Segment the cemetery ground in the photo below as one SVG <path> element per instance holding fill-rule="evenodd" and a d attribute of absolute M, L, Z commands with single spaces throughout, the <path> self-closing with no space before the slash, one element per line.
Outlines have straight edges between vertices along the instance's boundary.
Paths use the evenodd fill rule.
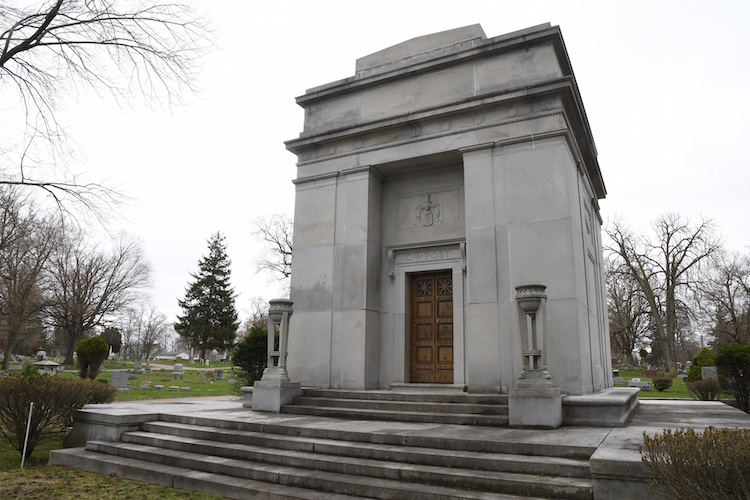
<path fill-rule="evenodd" d="M 0 482 L 3 486 L 0 495 L 3 499 L 50 498 L 83 500 L 109 498 L 140 500 L 146 498 L 204 500 L 213 500 L 221 497 L 169 488 L 57 466 L 47 466 L 50 450 L 62 448 L 63 431 L 47 437 L 37 446 L 29 459 L 25 461 L 24 468 L 20 470 L 20 454 L 4 441 L 0 441 Z M 128 383 L 131 391 L 118 391 L 115 401 L 127 401 L 192 397 L 211 397 L 239 395 L 239 384 L 229 384 L 232 372 L 230 363 L 213 363 L 208 366 L 184 362 L 185 372 L 182 378 L 173 376 L 172 369 L 175 362 L 159 361 L 153 363 L 150 372 L 132 374 Z M 133 370 L 135 364 L 107 361 L 105 365 L 105 370 L 96 378 L 110 384 L 113 370 Z M 225 380 L 218 380 L 204 375 L 221 369 L 225 370 Z M 164 385 L 166 390 L 140 389 L 143 382 L 151 382 L 151 386 Z M 167 391 L 169 386 L 189 387 L 191 392 Z M 78 377 L 77 372 L 68 370 L 59 376 Z"/>
<path fill-rule="evenodd" d="M 216 500 L 222 497 L 191 492 L 159 486 L 57 466 L 47 466 L 50 450 L 62 448 L 63 432 L 47 437 L 36 447 L 29 460 L 25 461 L 24 469 L 20 469 L 20 454 L 10 447 L 7 442 L 0 442 L 0 482 L 1 486 L 0 496 L 4 499 L 54 498 L 62 500 L 98 500 L 104 498 L 130 499 L 134 500 L 158 498 L 168 500 L 178 499 L 199 500 Z"/>

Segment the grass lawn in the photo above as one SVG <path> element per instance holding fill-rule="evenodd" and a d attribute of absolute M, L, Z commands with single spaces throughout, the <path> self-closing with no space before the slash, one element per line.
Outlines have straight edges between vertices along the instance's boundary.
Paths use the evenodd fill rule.
<path fill-rule="evenodd" d="M 58 433 L 47 437 L 37 446 L 29 460 L 25 460 L 24 469 L 20 469 L 20 453 L 15 450 L 5 441 L 0 441 L 0 496 L 4 499 L 34 499 L 51 498 L 63 500 L 99 500 L 105 498 L 130 499 L 134 500 L 149 499 L 171 500 L 176 499 L 203 500 L 217 500 L 222 497 L 206 494 L 190 492 L 159 486 L 57 466 L 47 466 L 50 450 L 62 448 L 63 433 Z"/>
<path fill-rule="evenodd" d="M 191 364 L 185 367 L 185 373 L 182 378 L 173 376 L 171 369 L 154 368 L 149 372 L 141 374 L 130 374 L 134 378 L 128 381 L 129 391 L 118 391 L 115 401 L 131 401 L 147 399 L 161 399 L 191 397 L 197 397 L 241 395 L 239 388 L 241 384 L 230 384 L 229 380 L 232 376 L 231 366 L 227 364 L 223 367 L 217 364 L 216 366 L 193 368 Z M 111 385 L 113 371 L 129 369 L 133 369 L 133 363 L 108 363 L 104 365 L 106 370 L 98 375 L 97 380 L 102 380 Z M 225 373 L 225 380 L 212 380 L 208 377 L 204 377 L 205 373 L 216 369 L 223 369 Z M 163 385 L 165 389 L 160 391 L 152 389 L 140 389 L 141 384 L 146 381 L 151 382 L 152 386 Z M 168 390 L 169 386 L 190 387 L 190 392 L 173 391 Z M 77 377 L 76 373 L 68 371 L 61 376 Z"/>
<path fill-rule="evenodd" d="M 639 391 L 638 395 L 639 399 L 693 399 L 687 390 L 685 382 L 677 378 L 672 381 L 672 386 L 663 391 L 659 391 L 652 387 L 652 391 Z M 643 381 L 648 381 L 652 382 L 651 378 L 645 376 L 642 371 L 633 371 L 619 370 L 620 377 L 626 380 L 630 380 L 634 378 L 639 378 Z M 733 399 L 733 395 L 727 393 L 723 393 L 721 399 Z"/>

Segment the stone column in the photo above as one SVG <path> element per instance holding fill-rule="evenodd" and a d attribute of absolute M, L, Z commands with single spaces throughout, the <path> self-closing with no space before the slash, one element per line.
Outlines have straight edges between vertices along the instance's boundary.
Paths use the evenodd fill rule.
<path fill-rule="evenodd" d="M 279 412 L 282 405 L 293 403 L 294 398 L 302 394 L 300 383 L 290 381 L 287 373 L 286 366 L 289 324 L 289 320 L 292 314 L 292 301 L 285 299 L 274 299 L 269 302 L 268 323 L 268 351 L 267 366 L 260 381 L 255 382 L 252 393 L 252 409 L 259 411 Z M 279 340 L 277 346 L 275 336 L 277 325 L 279 332 Z"/>
<path fill-rule="evenodd" d="M 511 427 L 556 428 L 562 424 L 562 401 L 559 387 L 555 387 L 547 370 L 545 345 L 546 337 L 546 285 L 533 283 L 516 286 L 516 301 L 524 362 L 522 372 L 517 379 L 515 387 L 510 389 L 509 404 L 509 423 Z"/>

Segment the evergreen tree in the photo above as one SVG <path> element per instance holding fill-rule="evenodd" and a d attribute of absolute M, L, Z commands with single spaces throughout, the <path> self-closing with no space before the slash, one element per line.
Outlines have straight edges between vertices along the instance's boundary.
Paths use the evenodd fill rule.
<path fill-rule="evenodd" d="M 227 255 L 223 235 L 217 232 L 208 241 L 209 255 L 200 259 L 198 274 L 190 274 L 194 280 L 186 290 L 185 299 L 177 301 L 183 312 L 174 327 L 178 334 L 183 337 L 190 347 L 200 351 L 202 359 L 206 357 L 206 352 L 214 349 L 227 350 L 232 347 L 239 325 L 235 302 L 234 290 L 230 285 L 230 260 Z"/>

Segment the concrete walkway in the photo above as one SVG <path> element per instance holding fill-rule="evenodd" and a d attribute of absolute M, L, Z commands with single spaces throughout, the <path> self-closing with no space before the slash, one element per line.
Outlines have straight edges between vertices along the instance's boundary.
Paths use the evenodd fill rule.
<path fill-rule="evenodd" d="M 162 414 L 190 415 L 230 421 L 258 423 L 271 426 L 293 426 L 299 428 L 322 428 L 335 433 L 351 433 L 362 432 L 403 437 L 404 441 L 422 436 L 437 436 L 468 441 L 510 443 L 520 451 L 544 448 L 558 448 L 589 457 L 596 499 L 645 498 L 653 498 L 654 493 L 648 485 L 648 475 L 642 463 L 639 450 L 644 432 L 650 435 L 660 433 L 666 428 L 692 428 L 703 429 L 709 426 L 750 428 L 750 415 L 720 402 L 701 402 L 689 400 L 642 400 L 635 413 L 625 427 L 602 427 L 572 426 L 549 430 L 536 430 L 437 424 L 334 419 L 323 417 L 255 412 L 242 406 L 242 400 L 232 397 L 153 400 L 86 406 L 84 412 L 97 414 L 104 419 L 114 418 L 123 421 L 139 421 Z"/>

